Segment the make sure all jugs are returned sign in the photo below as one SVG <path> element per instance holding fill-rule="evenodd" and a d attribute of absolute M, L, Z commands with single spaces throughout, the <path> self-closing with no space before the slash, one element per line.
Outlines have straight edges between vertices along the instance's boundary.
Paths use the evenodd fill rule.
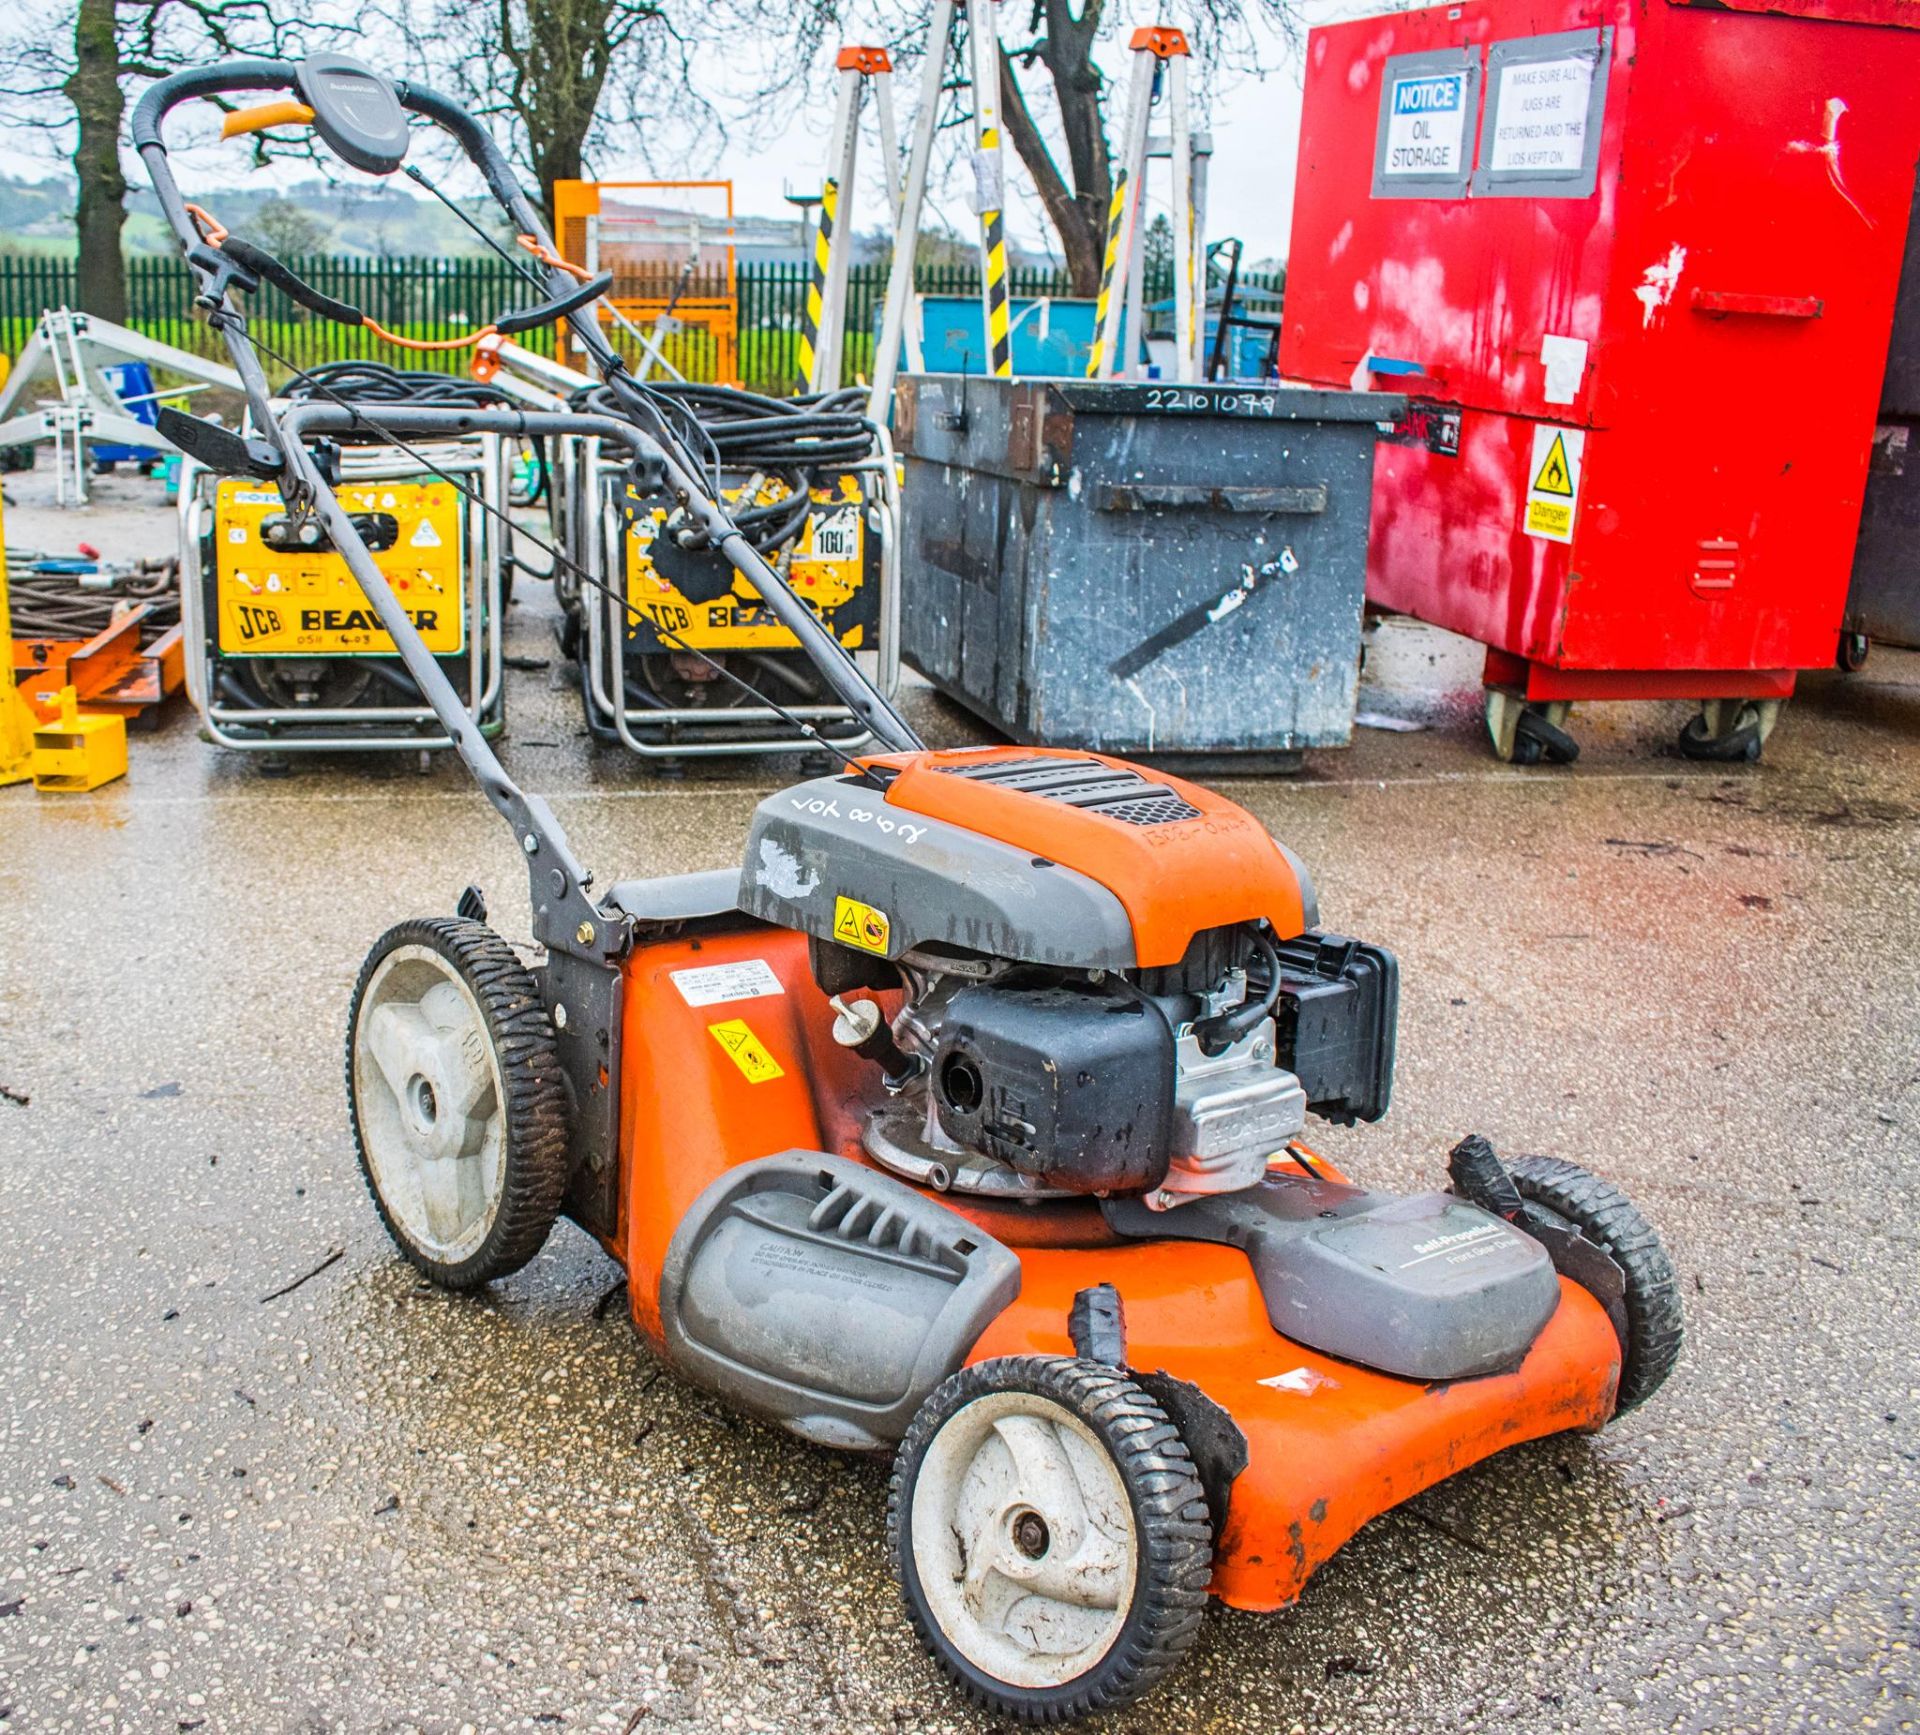
<path fill-rule="evenodd" d="M 395 647 L 346 564 L 314 519 L 295 519 L 275 488 L 250 480 L 226 479 L 215 490 L 214 533 L 219 647 L 224 656 L 392 655 Z M 354 521 L 380 569 L 432 654 L 457 655 L 466 648 L 462 502 L 452 487 L 440 482 L 379 482 L 343 485 L 336 493 L 341 507 Z"/>

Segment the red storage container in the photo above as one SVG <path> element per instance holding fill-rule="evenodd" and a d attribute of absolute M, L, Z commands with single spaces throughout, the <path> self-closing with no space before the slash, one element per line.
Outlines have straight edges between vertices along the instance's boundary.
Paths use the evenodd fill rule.
<path fill-rule="evenodd" d="M 1311 31 L 1280 368 L 1287 377 L 1411 393 L 1416 407 L 1382 447 L 1374 484 L 1368 598 L 1486 644 L 1490 723 L 1503 754 L 1568 756 L 1565 702 L 1617 696 L 1709 700 L 1681 743 L 1707 756 L 1752 756 L 1799 670 L 1834 662 L 1920 148 L 1920 8 L 1901 0 L 1643 0 L 1471 0 Z"/>

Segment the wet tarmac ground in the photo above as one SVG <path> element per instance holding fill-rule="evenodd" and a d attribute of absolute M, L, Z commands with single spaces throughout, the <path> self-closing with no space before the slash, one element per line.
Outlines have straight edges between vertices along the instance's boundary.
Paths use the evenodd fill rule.
<path fill-rule="evenodd" d="M 394 1256 L 363 1191 L 345 1123 L 340 1042 L 359 959 L 383 928 L 483 884 L 504 933 L 526 937 L 525 875 L 511 836 L 452 762 L 298 760 L 287 777 L 202 743 L 178 701 L 156 735 L 134 737 L 131 777 L 86 797 L 0 790 L 0 1726 L 22 1731 L 984 1730 L 907 1630 L 883 1556 L 885 1466 L 833 1456 L 732 1414 L 661 1367 L 634 1337 L 610 1261 L 566 1225 L 529 1269 L 474 1299 L 434 1292 Z M 1413 734 L 1369 730 L 1292 778 L 1222 783 L 1311 864 L 1327 924 L 1396 950 L 1404 970 L 1395 1108 L 1380 1126 L 1315 1141 L 1365 1181 L 1433 1186 L 1461 1133 L 1588 1163 L 1622 1183 L 1663 1231 L 1683 1279 L 1691 1336 L 1673 1382 L 1607 1431 L 1514 1448 L 1369 1525 L 1280 1616 L 1213 1612 L 1194 1656 L 1112 1731 L 1706 1730 L 1907 1729 L 1920 1720 L 1914 1661 L 1920 1423 L 1920 659 L 1878 649 L 1864 674 L 1808 679 L 1758 767 L 1704 767 L 1670 756 L 1681 706 L 1586 707 L 1574 717 L 1584 756 L 1572 770 L 1500 767 L 1481 745 L 1471 652 L 1418 628 L 1388 627 L 1375 641 L 1365 706 L 1427 721 Z M 582 737 L 536 584 L 512 612 L 510 696 L 509 767 L 552 801 L 582 857 L 610 877 L 729 865 L 773 767 L 665 782 Z M 142 484 L 114 481 L 84 518 L 46 510 L 45 475 L 9 479 L 9 543 L 161 553 L 172 533 Z M 978 736 L 969 720 L 921 690 L 915 715 L 942 742 Z"/>

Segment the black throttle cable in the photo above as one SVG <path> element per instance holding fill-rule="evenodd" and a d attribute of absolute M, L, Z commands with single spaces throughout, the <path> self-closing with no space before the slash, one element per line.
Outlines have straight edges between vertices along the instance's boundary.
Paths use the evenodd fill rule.
<path fill-rule="evenodd" d="M 1258 1000 L 1251 994 L 1239 1005 L 1195 1023 L 1193 1031 L 1203 1051 L 1210 1056 L 1219 1054 L 1253 1030 L 1264 1019 L 1271 1015 L 1281 990 L 1282 970 L 1277 950 L 1263 923 L 1249 923 L 1246 928 L 1266 970 L 1268 983 Z"/>

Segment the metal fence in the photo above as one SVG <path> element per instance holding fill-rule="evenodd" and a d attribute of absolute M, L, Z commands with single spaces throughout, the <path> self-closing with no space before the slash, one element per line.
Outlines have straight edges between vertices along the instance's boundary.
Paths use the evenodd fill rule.
<path fill-rule="evenodd" d="M 321 256 L 288 259 L 294 270 L 323 293 L 363 309 L 389 331 L 431 341 L 459 337 L 527 296 L 527 286 L 505 261 L 484 256 L 370 259 Z M 777 394 L 791 391 L 809 271 L 800 262 L 749 262 L 737 268 L 739 365 L 743 385 Z M 257 340 L 279 360 L 272 373 L 338 359 L 366 357 L 465 372 L 466 351 L 400 354 L 369 332 L 315 317 L 267 285 L 254 300 L 252 324 Z M 172 258 L 135 258 L 128 262 L 129 324 L 147 335 L 199 355 L 223 356 L 223 346 L 191 308 L 191 283 L 184 263 Z M 16 355 L 44 309 L 74 302 L 75 267 L 68 260 L 0 256 L 0 349 Z M 844 378 L 850 383 L 869 376 L 888 269 L 883 263 L 864 263 L 849 269 Z M 923 267 L 916 287 L 929 294 L 976 294 L 980 282 L 976 266 Z M 1063 270 L 1014 270 L 1011 285 L 1014 297 L 1066 295 L 1069 283 Z M 692 378 L 710 371 L 711 346 L 666 344 L 665 353 Z M 552 329 L 544 328 L 519 340 L 551 354 Z M 1148 302 L 1171 296 L 1171 282 L 1155 283 L 1149 275 Z M 1275 288 L 1264 276 L 1242 279 L 1250 287 Z"/>

